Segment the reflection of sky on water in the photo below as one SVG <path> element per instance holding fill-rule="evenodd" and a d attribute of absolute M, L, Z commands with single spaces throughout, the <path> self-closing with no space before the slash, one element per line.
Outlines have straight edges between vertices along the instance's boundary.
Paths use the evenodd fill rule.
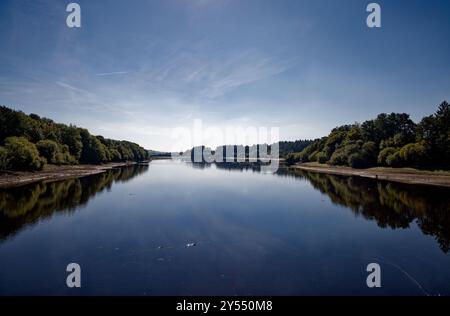
<path fill-rule="evenodd" d="M 383 209 L 379 218 L 371 214 L 374 196 L 363 193 L 376 184 L 336 178 L 317 177 L 305 174 L 280 172 L 279 176 L 261 174 L 250 169 L 240 172 L 213 165 L 207 168 L 195 167 L 181 162 L 155 161 L 138 176 L 126 175 L 129 181 L 120 181 L 120 175 L 109 185 L 110 178 L 90 178 L 81 185 L 89 201 L 73 212 L 57 212 L 31 225 L 25 225 L 0 244 L 0 294 L 64 294 L 209 295 L 334 294 L 425 294 L 408 276 L 412 276 L 430 294 L 449 294 L 450 260 L 432 236 L 426 236 L 412 219 L 408 229 L 381 228 L 376 223 L 396 221 L 391 209 Z M 65 287 L 65 266 L 71 262 L 78 262 L 82 268 L 82 290 L 70 290 Z M 379 291 L 366 289 L 366 265 L 377 261 L 382 266 L 383 286 Z M 394 192 L 407 204 L 408 193 L 394 186 Z M 352 205 L 356 192 L 360 193 L 360 205 Z M 448 222 L 445 217 L 439 223 L 442 230 Z M 189 242 L 197 245 L 188 248 Z M 426 200 L 427 196 L 416 196 Z"/>

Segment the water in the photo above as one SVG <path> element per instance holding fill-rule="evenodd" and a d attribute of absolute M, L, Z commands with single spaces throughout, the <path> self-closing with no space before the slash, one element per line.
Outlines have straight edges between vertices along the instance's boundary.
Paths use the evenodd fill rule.
<path fill-rule="evenodd" d="M 208 165 L 169 161 L 154 161 L 148 166 L 138 166 L 114 170 L 100 175 L 52 183 L 39 183 L 20 188 L 0 191 L 0 295 L 300 295 L 345 294 L 368 295 L 450 295 L 450 189 L 405 185 L 359 178 L 324 175 L 283 168 L 275 175 L 261 174 L 255 166 L 230 164 Z M 66 266 L 73 262 L 81 265 L 81 289 L 69 289 L 66 285 Z M 366 266 L 373 261 L 381 266 L 382 288 L 368 289 Z"/>

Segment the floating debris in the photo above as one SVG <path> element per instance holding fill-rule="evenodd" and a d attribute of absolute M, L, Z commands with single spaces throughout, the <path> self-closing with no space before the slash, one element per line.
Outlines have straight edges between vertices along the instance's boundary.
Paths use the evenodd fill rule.
<path fill-rule="evenodd" d="M 186 244 L 186 247 L 194 247 L 198 244 L 196 243 L 190 243 Z"/>

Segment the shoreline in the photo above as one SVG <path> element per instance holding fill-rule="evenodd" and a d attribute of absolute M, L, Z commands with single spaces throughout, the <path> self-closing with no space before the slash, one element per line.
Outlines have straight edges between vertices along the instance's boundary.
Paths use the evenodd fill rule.
<path fill-rule="evenodd" d="M 359 169 L 355 169 L 348 167 L 337 167 L 312 163 L 305 163 L 301 164 L 297 164 L 290 167 L 312 172 L 349 176 L 356 176 L 380 180 L 410 184 L 446 187 L 450 187 L 450 172 L 436 171 L 425 171 L 408 168 L 379 168 Z"/>
<path fill-rule="evenodd" d="M 60 166 L 52 165 L 48 165 L 41 171 L 29 172 L 31 171 L 10 171 L 0 172 L 0 189 L 4 189 L 23 186 L 29 184 L 42 181 L 51 182 L 75 178 L 79 178 L 97 174 L 103 173 L 114 168 L 136 165 L 136 162 L 125 162 L 123 163 L 111 163 L 100 165 L 92 165 L 88 164 L 84 165 Z"/>

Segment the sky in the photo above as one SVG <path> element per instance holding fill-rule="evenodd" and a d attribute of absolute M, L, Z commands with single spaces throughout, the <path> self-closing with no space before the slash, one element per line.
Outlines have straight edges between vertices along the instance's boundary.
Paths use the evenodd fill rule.
<path fill-rule="evenodd" d="M 407 112 L 416 122 L 426 115 L 434 113 L 439 103 L 450 98 L 450 0 L 401 0 L 375 1 L 381 5 L 382 28 L 373 29 L 366 26 L 366 7 L 372 1 L 296 0 L 83 0 L 76 1 L 81 7 L 81 28 L 68 28 L 66 6 L 72 1 L 56 0 L 1 0 L 0 5 L 0 104 L 29 113 L 35 113 L 60 122 L 88 128 L 93 134 L 115 139 L 134 141 L 149 149 L 168 151 L 174 149 L 173 130 L 180 127 L 192 129 L 195 120 L 201 120 L 204 127 L 224 128 L 228 126 L 278 127 L 283 141 L 326 136 L 334 126 L 368 120 L 383 112 Z"/>

